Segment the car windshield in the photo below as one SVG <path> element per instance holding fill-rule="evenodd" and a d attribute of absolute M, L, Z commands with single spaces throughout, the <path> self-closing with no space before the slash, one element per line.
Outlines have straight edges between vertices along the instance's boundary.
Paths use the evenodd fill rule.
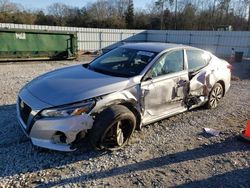
<path fill-rule="evenodd" d="M 125 48 L 123 47 L 119 47 L 101 56 L 95 60 L 89 65 L 89 69 L 105 74 L 113 76 L 122 77 L 132 77 L 140 74 L 150 61 L 155 57 L 156 53 L 152 52 L 134 49 Z"/>

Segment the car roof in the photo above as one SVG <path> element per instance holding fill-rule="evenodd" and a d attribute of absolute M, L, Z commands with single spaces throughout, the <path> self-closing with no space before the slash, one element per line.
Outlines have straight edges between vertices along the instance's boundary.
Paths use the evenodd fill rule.
<path fill-rule="evenodd" d="M 180 44 L 169 43 L 147 42 L 144 42 L 140 43 L 127 43 L 123 45 L 122 46 L 122 47 L 134 49 L 147 51 L 156 52 L 158 53 L 168 49 L 176 48 L 181 47 L 190 48 L 192 47 Z"/>

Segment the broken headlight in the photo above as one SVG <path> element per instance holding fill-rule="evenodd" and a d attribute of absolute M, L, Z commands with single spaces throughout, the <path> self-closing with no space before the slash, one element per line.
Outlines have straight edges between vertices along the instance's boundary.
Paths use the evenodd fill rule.
<path fill-rule="evenodd" d="M 93 101 L 91 101 L 80 103 L 75 104 L 63 107 L 47 109 L 42 111 L 41 114 L 41 116 L 46 117 L 63 117 L 72 116 L 81 115 L 81 114 L 90 112 L 90 110 L 94 107 L 95 103 L 94 99 Z"/>

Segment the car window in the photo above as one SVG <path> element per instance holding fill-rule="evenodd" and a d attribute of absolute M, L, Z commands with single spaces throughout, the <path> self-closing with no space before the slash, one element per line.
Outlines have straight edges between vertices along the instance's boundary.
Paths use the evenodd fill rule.
<path fill-rule="evenodd" d="M 141 73 L 142 71 L 147 65 L 156 55 L 158 53 L 146 51 L 121 47 L 119 47 L 101 56 L 92 62 L 90 63 L 89 68 L 97 72 L 113 76 L 124 77 L 130 77 L 135 76 Z"/>
<path fill-rule="evenodd" d="M 152 73 L 151 71 L 152 77 L 155 77 L 167 74 L 172 73 L 178 72 L 184 70 L 184 59 L 183 50 L 178 50 L 176 51 L 168 52 L 161 57 L 159 59 L 155 64 L 152 69 Z"/>
<path fill-rule="evenodd" d="M 203 51 L 199 50 L 186 50 L 187 57 L 188 63 L 188 70 L 191 71 L 195 71 L 200 69 L 201 68 L 202 68 L 207 65 L 211 58 L 211 56 L 207 53 Z"/>

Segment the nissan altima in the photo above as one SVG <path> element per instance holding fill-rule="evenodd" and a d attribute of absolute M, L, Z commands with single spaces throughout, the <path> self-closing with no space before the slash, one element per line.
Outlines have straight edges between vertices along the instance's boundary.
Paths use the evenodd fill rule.
<path fill-rule="evenodd" d="M 135 129 L 141 129 L 145 125 L 203 105 L 208 108 L 216 108 L 230 87 L 231 73 L 231 65 L 224 60 L 220 59 L 208 51 L 184 45 L 164 43 L 130 43 L 116 48 L 98 57 L 88 64 L 72 66 L 53 71 L 37 77 L 21 89 L 17 99 L 17 116 L 22 129 L 34 145 L 46 148 L 63 151 L 71 151 L 76 150 L 80 143 L 87 140 L 97 149 L 103 149 L 114 150 L 123 147 L 128 141 Z"/>

